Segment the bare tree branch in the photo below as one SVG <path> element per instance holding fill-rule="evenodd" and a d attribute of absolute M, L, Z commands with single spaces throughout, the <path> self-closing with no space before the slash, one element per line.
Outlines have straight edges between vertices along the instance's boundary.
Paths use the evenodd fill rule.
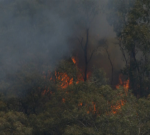
<path fill-rule="evenodd" d="M 124 51 L 124 49 L 122 45 L 121 39 L 122 40 L 121 38 L 119 41 L 119 45 L 124 58 L 124 59 L 126 63 L 126 67 L 128 62 Z"/>
<path fill-rule="evenodd" d="M 82 50 L 84 50 L 83 41 L 83 36 L 81 39 L 77 38 L 81 46 Z"/>
<path fill-rule="evenodd" d="M 96 47 L 95 48 L 92 52 L 88 60 L 88 64 L 92 58 L 94 54 L 100 46 L 99 45 Z"/>
<path fill-rule="evenodd" d="M 113 72 L 114 68 L 113 70 L 113 65 L 112 61 L 110 57 L 110 55 L 107 48 L 105 46 L 104 48 L 106 52 L 111 65 L 112 71 L 111 84 L 112 86 L 113 80 Z"/>

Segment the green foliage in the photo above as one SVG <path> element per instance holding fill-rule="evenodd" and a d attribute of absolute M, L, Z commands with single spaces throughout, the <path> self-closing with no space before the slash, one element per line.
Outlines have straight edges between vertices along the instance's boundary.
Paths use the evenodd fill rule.
<path fill-rule="evenodd" d="M 99 87 L 103 85 L 107 84 L 108 78 L 107 80 L 105 72 L 100 69 L 94 69 L 94 71 L 91 78 L 90 82 L 95 84 L 96 87 Z"/>
<path fill-rule="evenodd" d="M 28 124 L 28 122 L 27 118 L 23 113 L 10 111 L 11 112 L 0 112 L 0 134 L 3 135 L 32 135 L 32 126 L 31 128 Z"/>
<path fill-rule="evenodd" d="M 118 43 L 125 59 L 126 61 L 126 65 L 124 69 L 123 68 L 123 73 L 129 77 L 130 81 L 130 88 L 133 89 L 133 92 L 137 97 L 142 96 L 146 96 L 150 93 L 149 78 L 150 78 L 149 73 L 150 73 L 149 66 L 150 57 L 149 52 L 150 46 L 149 37 L 150 39 L 149 14 L 149 10 L 150 2 L 147 0 L 143 1 L 139 0 L 123 1 L 113 0 L 112 3 L 114 3 L 110 6 L 112 10 L 111 11 L 109 21 L 114 27 L 114 29 L 117 34 Z"/>
<path fill-rule="evenodd" d="M 47 67 L 44 65 L 40 66 L 35 64 L 21 66 L 23 68 L 14 73 L 9 73 L 5 80 L 0 80 L 0 90 L 4 93 L 0 95 L 0 135 L 137 135 L 150 135 L 150 100 L 149 96 L 146 98 L 141 98 L 137 99 L 132 93 L 131 91 L 123 87 L 114 90 L 107 84 L 107 80 L 104 72 L 100 69 L 94 69 L 93 73 L 87 82 L 78 80 L 82 74 L 80 70 L 76 67 L 70 59 L 69 59 L 60 63 L 55 71 L 54 70 L 46 71 Z M 111 8 L 110 21 L 117 33 L 118 39 L 120 46 L 127 55 L 127 64 L 123 72 L 125 75 L 129 76 L 131 88 L 132 88 L 135 95 L 146 96 L 149 94 L 150 84 L 150 78 L 149 73 L 150 69 L 149 60 L 150 62 L 149 51 L 150 48 L 149 43 L 149 11 L 150 2 L 147 0 L 142 1 L 138 0 L 125 0 L 127 1 L 112 0 L 110 8 Z M 14 15 L 16 17 L 22 17 L 22 19 L 32 21 L 38 11 L 39 13 L 43 8 L 43 4 L 62 4 L 61 1 L 43 1 L 37 0 L 29 1 L 29 0 L 21 2 L 19 0 L 15 3 L 10 3 L 18 7 Z M 77 8 L 81 14 L 88 14 L 83 20 L 83 24 L 90 22 L 86 21 L 98 13 L 97 8 L 98 8 L 92 0 L 80 0 L 81 5 Z M 67 87 L 62 88 L 63 76 L 58 73 L 66 74 L 69 79 L 73 79 L 72 85 L 68 83 Z M 41 28 L 48 22 L 44 20 L 35 26 Z M 71 5 L 72 9 L 71 12 L 76 11 L 75 7 L 78 5 L 78 0 L 73 2 L 77 5 Z M 58 9 L 60 13 L 63 17 L 67 17 L 67 13 L 63 13 L 62 9 Z M 47 10 L 53 8 L 52 6 L 48 7 L 46 6 Z M 55 76 L 57 72 L 59 77 Z"/>
<path fill-rule="evenodd" d="M 106 85 L 107 81 L 105 74 L 102 70 L 98 69 L 93 72 L 93 74 L 89 80 L 85 82 L 81 81 L 77 83 L 75 82 L 77 81 L 76 74 L 80 73 L 72 62 L 68 60 L 67 62 L 63 61 L 58 67 L 57 72 L 66 73 L 70 78 L 74 78 L 72 84 L 65 88 L 60 88 L 61 81 L 57 78 L 50 80 L 50 75 L 45 73 L 44 76 L 39 74 L 35 72 L 25 72 L 24 77 L 26 78 L 21 77 L 19 74 L 23 75 L 23 71 L 18 72 L 18 74 L 15 79 L 16 83 L 15 87 L 19 89 L 29 85 L 25 95 L 21 97 L 5 98 L 5 96 L 1 96 L 0 109 L 0 124 L 0 128 L 1 128 L 0 132 L 2 135 L 9 134 L 13 134 L 17 135 L 21 134 L 34 135 L 56 135 L 61 134 L 68 135 L 72 134 L 73 135 L 79 134 L 84 135 L 109 135 L 113 134 L 120 135 L 124 135 L 143 134 L 148 135 L 150 132 L 149 128 L 150 124 L 150 119 L 149 115 L 150 111 L 150 105 L 149 98 L 145 99 L 136 99 L 131 92 L 122 87 L 118 89 L 114 90 L 108 85 Z M 47 90 L 43 95 L 43 92 L 45 89 Z M 16 85 L 18 81 L 19 85 Z M 53 73 L 50 74 L 53 76 Z"/>
<path fill-rule="evenodd" d="M 37 115 L 30 115 L 31 126 L 33 124 L 33 133 L 37 135 L 48 134 L 90 134 L 119 134 L 133 134 L 137 133 L 137 123 L 135 122 L 136 118 L 136 109 L 132 103 L 135 103 L 135 96 L 134 98 L 130 92 L 127 97 L 125 91 L 121 88 L 117 90 L 113 90 L 108 86 L 103 84 L 103 80 L 101 77 L 101 81 L 98 82 L 102 85 L 95 85 L 95 83 L 85 82 L 81 82 L 78 84 L 74 84 L 69 86 L 65 89 L 58 89 L 52 96 L 50 101 L 46 103 L 45 110 Z M 116 110 L 116 114 L 113 114 L 113 110 L 112 106 L 119 105 L 121 100 L 126 101 L 124 106 L 120 110 Z M 99 79 L 95 73 L 96 76 L 92 75 L 97 83 Z M 103 75 L 101 70 L 95 72 Z M 130 123 L 134 123 L 131 126 Z"/>

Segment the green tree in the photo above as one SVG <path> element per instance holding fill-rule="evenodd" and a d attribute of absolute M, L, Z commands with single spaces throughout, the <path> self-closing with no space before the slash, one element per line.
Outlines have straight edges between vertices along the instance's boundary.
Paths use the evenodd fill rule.
<path fill-rule="evenodd" d="M 46 134 L 44 135 L 53 134 L 74 134 L 72 135 L 79 134 L 92 135 L 98 134 L 96 135 L 111 134 L 119 134 L 117 135 L 124 134 L 122 135 L 137 134 L 138 132 L 138 126 L 137 115 L 136 104 L 137 100 L 130 92 L 126 93 L 124 87 L 116 90 L 112 90 L 107 84 L 106 86 L 106 81 L 104 73 L 100 70 L 95 70 L 95 71 L 90 80 L 86 82 L 81 82 L 77 84 L 75 82 L 71 85 L 64 89 L 58 88 L 54 94 L 53 93 L 50 101 L 46 103 L 44 111 L 36 115 L 30 115 L 30 121 L 33 128 L 33 134 L 39 135 Z M 123 104 L 120 103 L 123 102 Z"/>
<path fill-rule="evenodd" d="M 149 29 L 150 31 L 149 22 L 149 6 L 150 4 L 148 0 L 142 1 L 138 0 L 128 1 L 121 1 L 114 0 L 111 4 L 111 12 L 109 21 L 114 27 L 114 29 L 117 34 L 118 43 L 120 47 L 124 57 L 126 63 L 126 67 L 124 68 L 123 73 L 129 77 L 130 81 L 130 87 L 133 91 L 134 94 L 139 97 L 140 96 L 146 96 L 150 93 L 149 80 L 149 71 L 150 73 L 149 66 L 149 52 L 150 46 L 149 42 L 150 34 Z"/>
<path fill-rule="evenodd" d="M 3 135 L 32 135 L 32 127 L 29 126 L 28 120 L 26 116 L 22 113 L 20 112 L 16 112 L 11 111 L 7 112 L 0 112 L 0 134 Z"/>
<path fill-rule="evenodd" d="M 16 77 L 15 81 L 19 77 L 19 79 L 16 83 L 14 88 L 20 89 L 25 87 L 28 88 L 25 95 L 21 97 L 17 98 L 6 99 L 1 96 L 0 116 L 0 120 L 3 124 L 0 130 L 1 134 L 10 134 L 10 132 L 16 134 L 22 134 L 22 131 L 24 134 L 43 135 L 56 135 L 60 134 L 68 135 L 72 134 L 73 135 L 79 134 L 88 135 L 108 135 L 115 134 L 120 135 L 120 134 L 124 135 L 143 134 L 148 135 L 150 131 L 149 126 L 149 121 L 150 105 L 149 98 L 145 99 L 137 99 L 131 93 L 129 89 L 128 93 L 126 88 L 121 87 L 118 89 L 114 90 L 109 86 L 107 84 L 107 80 L 103 71 L 99 69 L 97 71 L 95 68 L 93 74 L 89 80 L 85 82 L 83 81 L 78 81 L 77 75 L 81 74 L 71 60 L 62 61 L 57 70 L 51 73 L 39 74 L 36 72 L 26 72 L 27 70 L 20 71 Z M 73 82 L 66 87 L 62 87 L 61 85 L 64 80 L 56 76 L 56 72 L 61 73 L 67 74 L 71 80 L 73 77 Z M 25 73 L 25 78 L 20 76 L 25 72 Z"/>

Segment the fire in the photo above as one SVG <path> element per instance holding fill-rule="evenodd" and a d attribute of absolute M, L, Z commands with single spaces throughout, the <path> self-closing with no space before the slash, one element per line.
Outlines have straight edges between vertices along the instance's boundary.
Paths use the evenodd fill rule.
<path fill-rule="evenodd" d="M 57 72 L 55 70 L 55 78 L 59 80 L 61 83 L 60 85 L 62 89 L 64 89 L 68 87 L 70 85 L 72 85 L 74 80 L 72 79 L 74 78 L 70 78 L 67 73 L 63 73 Z M 80 81 L 84 81 L 84 79 L 82 73 L 78 73 L 80 74 L 77 74 L 77 78 L 76 83 L 77 85 Z M 77 61 L 75 57 L 72 57 L 71 59 L 73 63 L 77 66 Z M 87 74 L 87 78 L 89 78 L 91 73 L 89 71 Z M 52 78 L 51 79 L 52 81 Z"/>
<path fill-rule="evenodd" d="M 123 82 L 120 74 L 119 77 L 119 83 L 116 87 L 118 90 L 119 88 L 119 86 L 122 85 L 125 91 L 126 95 L 127 95 L 129 87 L 129 79 Z"/>
<path fill-rule="evenodd" d="M 76 83 L 77 85 L 80 81 L 84 81 L 84 78 L 82 73 L 84 72 L 81 68 L 80 70 L 77 64 L 78 62 L 77 58 L 73 57 L 71 59 L 72 61 L 80 71 L 80 74 L 77 75 L 77 81 Z M 89 79 L 89 78 L 91 74 L 92 73 L 88 71 L 87 74 L 87 79 Z"/>
<path fill-rule="evenodd" d="M 121 109 L 121 108 L 125 103 L 125 101 L 121 100 L 122 101 L 118 101 L 117 104 L 118 105 L 111 106 L 113 114 L 116 114 L 117 112 L 117 110 Z"/>
<path fill-rule="evenodd" d="M 65 98 L 62 98 L 62 102 L 65 103 Z"/>
<path fill-rule="evenodd" d="M 64 89 L 73 84 L 74 80 L 73 78 L 69 76 L 66 72 L 59 72 L 55 71 L 55 75 L 54 73 L 55 79 L 51 76 L 51 72 L 50 75 L 47 77 L 51 80 L 49 81 L 55 81 L 56 78 L 60 83 L 60 88 Z M 116 86 L 116 87 L 118 90 L 120 85 L 123 86 L 124 89 L 126 94 L 127 95 L 129 87 L 129 78 L 127 81 L 123 81 L 121 77 L 121 74 L 119 77 L 119 85 Z M 121 108 L 125 103 L 127 101 L 121 100 L 119 101 L 117 101 L 116 105 L 111 106 L 112 113 L 115 114 L 117 113 L 117 110 L 121 109 Z M 92 106 L 94 107 L 87 109 L 87 114 L 90 114 L 88 113 L 93 112 L 95 114 L 99 113 L 98 112 L 97 108 L 96 107 L 96 103 L 94 102 L 92 102 Z M 82 73 L 78 73 L 80 74 L 77 74 L 77 79 L 75 83 L 77 84 L 81 81 L 84 81 Z M 72 57 L 71 59 L 73 63 L 77 66 L 77 61 L 75 57 Z M 52 95 L 52 91 L 51 93 L 49 89 L 49 87 L 47 90 L 45 89 L 42 94 L 43 95 L 47 94 L 49 91 Z M 79 104 L 78 102 L 78 107 L 82 107 L 83 105 L 83 104 L 81 101 Z M 66 99 L 64 97 L 63 99 L 62 97 L 62 101 L 64 104 Z M 87 75 L 88 79 L 91 73 L 89 72 Z M 46 78 L 46 76 L 43 77 Z"/>
<path fill-rule="evenodd" d="M 82 106 L 84 104 L 82 102 L 78 104 L 78 106 Z"/>
<path fill-rule="evenodd" d="M 43 74 L 44 79 L 49 79 L 50 81 L 54 81 L 54 83 L 57 79 L 60 83 L 59 87 L 60 86 L 63 90 L 64 89 L 73 84 L 74 81 L 72 77 L 71 77 L 65 72 L 61 72 L 55 71 L 55 73 L 53 77 L 52 74 L 49 70 L 48 72 L 48 76 L 47 74 L 46 76 L 44 71 Z M 77 79 L 75 83 L 77 84 L 81 81 L 84 81 L 82 73 L 78 73 L 80 74 L 77 74 Z M 71 59 L 73 63 L 77 66 L 77 61 L 75 57 L 72 57 Z M 47 94 L 49 91 L 49 89 L 45 89 L 42 94 L 43 95 Z M 89 79 L 90 73 L 87 74 L 87 75 Z M 64 100 L 63 101 L 64 103 Z"/>
<path fill-rule="evenodd" d="M 61 83 L 61 85 L 60 85 L 62 89 L 64 89 L 68 87 L 68 86 L 73 84 L 73 78 L 70 78 L 67 73 L 60 73 L 55 71 L 55 75 L 56 79 L 58 79 Z M 74 57 L 71 58 L 73 63 L 76 64 L 76 61 Z"/>
<path fill-rule="evenodd" d="M 61 81 L 61 85 L 60 85 L 62 89 L 66 88 L 70 85 L 73 84 L 73 78 L 71 78 L 66 74 L 68 73 L 60 73 L 55 71 L 55 75 L 56 79 L 59 79 L 57 80 Z"/>
<path fill-rule="evenodd" d="M 129 79 L 126 81 L 122 81 L 121 75 L 119 75 L 119 85 L 116 86 L 117 89 L 119 89 L 119 86 L 122 85 L 126 94 L 127 97 L 129 86 Z M 121 109 L 121 108 L 125 103 L 127 101 L 122 100 L 120 101 L 118 101 L 117 105 L 111 107 L 112 109 L 112 111 L 115 115 L 117 111 L 117 110 Z"/>
<path fill-rule="evenodd" d="M 91 106 L 87 108 L 87 114 L 91 113 L 96 114 L 97 114 L 96 103 L 94 102 L 93 101 Z M 78 105 L 79 108 L 85 106 L 87 107 L 87 104 L 82 105 L 84 104 L 81 102 L 79 102 Z"/>
<path fill-rule="evenodd" d="M 67 73 L 64 73 L 63 71 L 63 73 L 55 71 L 55 78 L 59 81 L 60 81 L 61 84 L 60 85 L 61 88 L 64 89 L 68 87 L 68 86 L 73 84 L 73 78 L 70 78 Z M 77 63 L 74 57 L 71 58 L 73 63 L 76 64 Z M 76 83 L 77 83 L 81 80 L 79 78 Z M 50 78 L 51 82 L 53 79 L 51 76 Z M 44 77 L 45 79 L 45 76 Z"/>
<path fill-rule="evenodd" d="M 96 112 L 96 104 L 93 102 L 92 102 L 94 109 L 93 111 Z"/>
<path fill-rule="evenodd" d="M 71 58 L 73 63 L 76 65 L 77 61 L 76 62 L 75 57 L 73 57 Z"/>

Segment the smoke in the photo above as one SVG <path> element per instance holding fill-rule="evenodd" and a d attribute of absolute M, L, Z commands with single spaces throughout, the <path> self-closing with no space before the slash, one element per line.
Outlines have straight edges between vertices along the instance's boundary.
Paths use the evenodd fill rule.
<path fill-rule="evenodd" d="M 12 73 L 13 70 L 18 70 L 19 66 L 22 66 L 23 63 L 34 62 L 38 61 L 39 63 L 42 62 L 48 63 L 55 68 L 55 64 L 65 55 L 69 54 L 69 47 L 68 38 L 76 36 L 75 34 L 79 34 L 79 30 L 83 31 L 85 26 L 86 28 L 89 24 L 95 13 L 91 10 L 97 7 L 94 6 L 100 3 L 96 0 L 91 2 L 92 6 L 85 3 L 83 3 L 77 0 L 71 1 L 67 0 L 61 1 L 56 1 L 54 0 L 50 1 L 46 0 L 42 1 L 35 0 L 29 1 L 31 0 L 13 0 L 15 1 L 8 0 L 0 1 L 1 8 L 0 9 L 0 34 L 1 58 L 0 63 L 4 69 L 10 68 Z M 91 24 L 96 28 L 92 27 L 93 32 L 97 35 L 103 35 L 103 34 L 107 35 L 106 31 L 108 31 L 109 27 L 107 28 L 102 21 L 100 21 L 104 19 L 100 18 L 96 25 Z M 105 26 L 100 28 L 100 32 L 96 27 L 102 26 Z M 88 6 L 92 7 L 90 11 Z M 104 24 L 98 23 L 100 22 Z"/>
<path fill-rule="evenodd" d="M 16 0 L 12 2 L 8 1 L 7 3 L 0 3 L 3 5 L 0 12 L 1 13 L 0 22 L 1 29 L 0 34 L 1 56 L 1 65 L 11 68 L 17 69 L 16 66 L 20 66 L 19 64 L 30 62 L 38 61 L 40 62 L 44 61 L 48 62 L 49 61 L 52 65 L 61 58 L 68 52 L 68 49 L 67 38 L 71 33 L 71 28 L 69 28 L 68 22 L 56 13 L 50 12 L 52 11 L 46 8 L 47 7 L 42 7 L 42 3 L 41 5 L 36 1 L 28 1 L 22 0 L 20 1 Z"/>
<path fill-rule="evenodd" d="M 106 15 L 103 11 L 106 7 L 106 1 L 104 0 L 52 0 L 1 0 L 0 3 L 0 60 L 1 68 L 0 66 L 1 80 L 3 80 L 9 74 L 15 73 L 24 67 L 27 67 L 32 70 L 46 70 L 43 68 L 49 68 L 49 70 L 54 70 L 58 62 L 65 57 L 69 57 L 73 53 L 71 52 L 74 42 L 70 42 L 73 37 L 74 41 L 81 37 L 85 37 L 85 31 L 88 27 L 90 30 L 90 42 L 94 49 L 100 39 L 107 38 L 110 42 L 116 35 L 112 28 L 106 20 Z M 110 75 L 110 64 L 107 57 L 106 53 L 103 51 L 99 51 L 99 53 L 93 57 L 93 62 L 100 67 L 105 69 Z M 115 55 L 120 55 L 118 48 L 113 47 L 113 43 L 109 42 L 109 47 L 110 55 L 115 66 L 117 67 L 123 64 L 119 64 L 121 58 Z M 34 68 L 30 67 L 31 64 L 35 64 Z"/>

